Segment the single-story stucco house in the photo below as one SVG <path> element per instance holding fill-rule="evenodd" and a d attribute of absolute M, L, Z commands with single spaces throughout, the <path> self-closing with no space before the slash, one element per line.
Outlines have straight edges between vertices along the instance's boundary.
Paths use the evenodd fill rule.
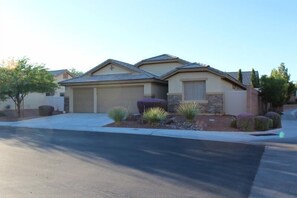
<path fill-rule="evenodd" d="M 39 106 L 44 105 L 49 105 L 53 106 L 56 110 L 63 111 L 64 109 L 64 101 L 65 87 L 61 86 L 54 92 L 56 93 L 29 93 L 24 99 L 21 105 L 22 109 L 38 109 Z M 66 69 L 63 69 L 59 70 L 55 70 L 49 71 L 54 77 L 56 83 L 72 78 L 74 76 Z M 9 109 L 15 109 L 15 105 L 13 101 L 10 99 L 8 99 L 4 101 L 0 101 L 0 110 Z"/>
<path fill-rule="evenodd" d="M 177 106 L 181 103 L 194 101 L 200 104 L 202 113 L 208 113 L 212 114 L 216 113 L 223 114 L 232 112 L 227 108 L 235 108 L 239 105 L 232 105 L 237 102 L 233 95 L 226 98 L 228 94 L 246 93 L 243 97 L 247 96 L 247 86 L 243 84 L 227 73 L 216 69 L 210 66 L 199 63 L 192 63 L 175 56 L 165 54 L 145 59 L 133 65 L 123 62 L 117 60 L 109 59 L 100 64 L 81 76 L 60 82 L 60 85 L 66 86 L 65 95 L 65 110 L 68 112 L 82 112 L 105 113 L 115 106 L 122 106 L 127 108 L 132 113 L 138 113 L 137 101 L 145 97 L 166 99 L 168 103 L 168 111 L 175 111 Z M 244 100 L 239 103 L 244 107 L 242 111 L 246 112 L 247 102 Z"/>

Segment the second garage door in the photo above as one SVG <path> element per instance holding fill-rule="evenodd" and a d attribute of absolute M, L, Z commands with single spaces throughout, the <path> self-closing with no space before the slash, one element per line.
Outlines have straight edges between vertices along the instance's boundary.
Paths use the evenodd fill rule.
<path fill-rule="evenodd" d="M 118 87 L 110 87 L 98 88 L 97 93 L 97 106 L 98 112 L 107 112 L 112 108 L 116 106 L 122 106 L 128 109 L 130 113 L 136 113 L 138 112 L 137 105 L 137 100 L 142 99 L 144 96 L 144 87 L 142 86 L 122 86 Z"/>
<path fill-rule="evenodd" d="M 93 113 L 94 111 L 94 103 L 93 88 L 77 88 L 73 89 L 73 109 L 74 107 L 73 111 L 77 113 Z"/>

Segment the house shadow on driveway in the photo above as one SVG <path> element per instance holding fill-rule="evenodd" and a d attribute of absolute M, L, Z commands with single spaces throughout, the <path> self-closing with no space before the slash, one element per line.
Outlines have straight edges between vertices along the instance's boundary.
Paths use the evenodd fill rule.
<path fill-rule="evenodd" d="M 116 172 L 123 167 L 138 171 L 133 173 L 133 177 L 144 177 L 137 172 L 143 172 L 147 177 L 152 177 L 160 181 L 184 188 L 184 192 L 177 192 L 176 196 L 207 197 L 248 197 L 264 150 L 264 146 L 243 144 L 215 142 L 151 136 L 103 133 L 79 132 L 73 132 L 58 130 L 0 127 L 0 143 L 7 143 L 16 147 L 20 147 L 48 153 L 61 152 L 76 158 L 85 163 L 90 163 L 94 165 L 102 164 L 102 160 L 109 162 L 112 166 L 108 167 Z M 109 181 L 116 185 L 116 181 Z M 146 177 L 141 179 L 146 181 Z"/>

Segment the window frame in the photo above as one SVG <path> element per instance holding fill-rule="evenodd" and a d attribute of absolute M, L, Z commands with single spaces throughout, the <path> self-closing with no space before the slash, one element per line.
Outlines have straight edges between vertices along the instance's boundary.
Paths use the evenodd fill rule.
<path fill-rule="evenodd" d="M 206 99 L 207 92 L 206 89 L 206 83 L 207 79 L 185 79 L 180 81 L 182 81 L 182 101 L 185 102 L 192 102 L 207 103 L 208 101 Z M 185 97 L 185 83 L 187 83 L 188 82 L 204 82 L 205 88 L 204 98 L 200 99 L 190 100 L 186 100 Z"/>

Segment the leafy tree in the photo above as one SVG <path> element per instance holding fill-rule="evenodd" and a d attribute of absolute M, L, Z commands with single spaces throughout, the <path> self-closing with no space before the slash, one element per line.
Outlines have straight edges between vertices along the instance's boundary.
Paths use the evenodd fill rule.
<path fill-rule="evenodd" d="M 286 80 L 286 82 L 289 82 L 290 80 L 290 74 L 288 72 L 288 68 L 285 67 L 285 63 L 282 62 L 277 69 L 273 69 L 271 72 L 271 76 L 272 76 L 276 78 L 282 78 Z"/>
<path fill-rule="evenodd" d="M 254 88 L 259 88 L 259 75 L 254 71 L 256 70 L 252 69 L 251 78 L 251 83 Z"/>
<path fill-rule="evenodd" d="M 41 93 L 50 92 L 54 92 L 58 86 L 56 82 L 55 84 L 54 77 L 41 65 L 33 65 L 28 63 L 29 59 L 25 58 L 18 60 L 14 67 L 0 67 L 0 98 L 3 100 L 10 98 L 13 100 L 17 108 L 17 111 L 19 118 L 21 114 L 20 110 L 21 108 L 21 104 L 26 96 L 30 93 L 35 92 Z"/>
<path fill-rule="evenodd" d="M 75 77 L 82 75 L 84 73 L 81 71 L 79 71 L 74 68 L 70 68 L 72 69 L 69 69 L 69 72 Z"/>
<path fill-rule="evenodd" d="M 239 69 L 238 73 L 237 80 L 242 83 L 243 82 L 242 79 L 243 81 L 242 73 L 241 69 Z"/>
<path fill-rule="evenodd" d="M 289 101 L 291 96 L 293 96 L 291 95 L 295 96 L 295 93 L 297 89 L 296 89 L 295 85 L 291 80 L 288 84 L 288 90 L 287 97 L 286 101 Z"/>
<path fill-rule="evenodd" d="M 287 95 L 288 84 L 287 84 L 285 79 L 280 78 L 276 78 L 272 76 L 269 77 L 265 75 L 261 77 L 260 89 L 261 91 L 262 100 L 267 103 L 271 103 L 274 110 L 278 107 L 282 106 L 286 101 Z"/>
<path fill-rule="evenodd" d="M 289 101 L 291 95 L 294 94 L 295 90 L 296 90 L 293 82 L 291 81 L 290 80 L 290 74 L 288 72 L 288 68 L 285 67 L 285 63 L 282 62 L 277 69 L 273 69 L 271 73 L 271 76 L 275 78 L 282 79 L 284 79 L 286 81 L 287 85 L 287 93 L 286 102 Z"/>

